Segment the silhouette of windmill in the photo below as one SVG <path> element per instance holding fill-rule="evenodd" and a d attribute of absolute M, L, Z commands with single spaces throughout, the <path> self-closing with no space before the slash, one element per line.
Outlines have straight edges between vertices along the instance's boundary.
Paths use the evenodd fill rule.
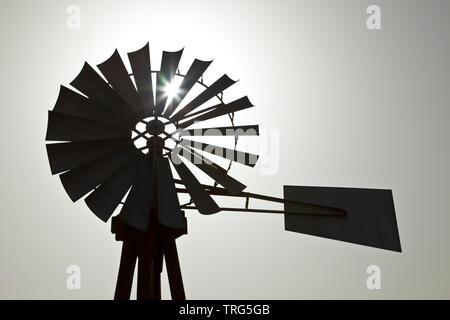
<path fill-rule="evenodd" d="M 112 218 L 112 231 L 118 241 L 123 241 L 119 272 L 116 285 L 115 299 L 129 299 L 136 261 L 138 265 L 137 299 L 161 299 L 160 273 L 165 258 L 172 299 L 185 299 L 185 296 L 175 239 L 188 232 L 184 210 L 196 210 L 205 215 L 226 211 L 276 213 L 285 215 L 285 230 L 396 251 L 401 250 L 391 190 L 292 186 L 284 186 L 284 198 L 277 198 L 243 191 L 247 186 L 229 175 L 230 164 L 235 161 L 252 168 L 258 159 L 257 155 L 236 150 L 237 139 L 243 135 L 259 135 L 258 125 L 238 126 L 234 124 L 234 113 L 253 107 L 247 96 L 228 103 L 223 102 L 223 91 L 235 83 L 226 74 L 208 86 L 204 84 L 202 78 L 211 61 L 194 60 L 186 74 L 181 74 L 177 69 L 183 51 L 163 52 L 160 71 L 151 70 L 148 42 L 142 49 L 127 54 L 133 73 L 127 70 L 117 50 L 104 62 L 97 66 L 105 80 L 87 62 L 71 84 L 80 94 L 62 85 L 55 107 L 48 115 L 47 141 L 61 141 L 46 145 L 52 174 L 60 174 L 61 181 L 72 202 L 83 198 L 89 208 L 97 217 L 106 222 L 120 205 L 120 213 Z M 228 136 L 234 138 L 234 149 L 193 141 L 188 138 L 206 136 Z M 212 196 L 239 197 L 245 199 L 245 207 L 219 207 Z M 285 204 L 283 210 L 255 209 L 248 207 L 250 198 Z M 193 125 L 204 121 L 229 116 L 228 126 L 192 129 Z M 196 167 L 212 179 L 213 185 L 201 184 L 189 166 Z M 230 160 L 227 170 L 207 158 L 205 152 Z M 167 91 L 176 77 L 182 78 L 175 95 L 169 96 Z M 185 104 L 184 100 L 195 85 L 204 89 Z M 190 195 L 190 201 L 180 205 L 178 194 Z M 140 147 L 135 142 L 144 139 L 146 143 Z M 175 169 L 180 179 L 175 179 L 171 167 Z M 204 107 L 207 103 L 215 100 L 219 103 Z M 170 126 L 175 126 L 174 132 L 167 132 Z M 167 147 L 170 140 L 174 146 Z"/>

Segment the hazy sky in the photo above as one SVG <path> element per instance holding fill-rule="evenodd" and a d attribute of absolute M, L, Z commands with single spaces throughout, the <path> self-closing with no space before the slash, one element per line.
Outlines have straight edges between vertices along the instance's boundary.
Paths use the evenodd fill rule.
<path fill-rule="evenodd" d="M 236 116 L 242 124 L 260 124 L 262 142 L 278 132 L 279 142 L 270 154 L 263 155 L 255 169 L 235 164 L 230 173 L 246 184 L 249 191 L 282 197 L 283 185 L 343 186 L 393 189 L 403 254 L 297 234 L 284 232 L 283 216 L 224 212 L 208 217 L 187 211 L 189 234 L 177 240 L 187 298 L 196 299 L 309 299 L 450 298 L 449 201 L 450 156 L 448 139 L 450 135 L 449 87 L 450 79 L 449 1 L 299 1 L 49 1 L 36 1 L 3 1 L 0 15 L 1 53 L 0 164 L 2 182 L 0 220 L 0 299 L 109 299 L 113 297 L 121 246 L 110 233 L 110 224 L 99 221 L 81 201 L 74 204 L 66 194 L 57 176 L 51 176 L 44 142 L 48 110 L 54 108 L 60 84 L 68 85 L 86 61 L 95 65 L 107 59 L 117 47 L 123 56 L 150 41 L 153 68 L 158 69 L 162 50 L 185 49 L 180 68 L 184 72 L 195 57 L 215 60 L 204 79 L 209 84 L 224 73 L 239 81 L 229 97 L 246 93 L 256 108 Z M 369 31 L 366 26 L 366 9 L 371 3 L 381 7 L 381 30 Z M 66 267 L 77 264 L 81 269 L 81 290 L 68 290 Z M 366 268 L 374 264 L 381 268 L 381 290 L 368 290 Z M 73 4 L 81 9 L 80 30 L 70 30 L 67 26 L 67 7 Z M 170 297 L 165 271 L 162 280 L 164 298 Z M 267 161 L 279 169 L 264 171 Z"/>

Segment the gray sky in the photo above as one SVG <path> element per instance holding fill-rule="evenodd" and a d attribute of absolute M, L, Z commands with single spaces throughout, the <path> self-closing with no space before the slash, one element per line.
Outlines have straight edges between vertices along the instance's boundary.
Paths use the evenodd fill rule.
<path fill-rule="evenodd" d="M 194 299 L 335 299 L 450 298 L 449 203 L 450 154 L 448 146 L 450 42 L 448 35 L 450 2 L 446 1 L 237 1 L 3 1 L 0 16 L 2 46 L 0 83 L 2 92 L 0 113 L 1 171 L 2 178 L 0 222 L 0 299 L 110 299 L 113 295 L 121 248 L 110 233 L 110 225 L 98 221 L 81 200 L 73 205 L 56 176 L 51 177 L 44 142 L 48 110 L 54 107 L 60 84 L 67 85 L 79 72 L 85 60 L 94 65 L 105 61 L 117 47 L 123 56 L 150 41 L 153 68 L 158 69 L 162 50 L 176 50 L 185 47 L 180 68 L 185 71 L 195 57 L 215 60 L 204 80 L 210 83 L 225 72 L 239 81 L 229 97 L 246 93 L 256 108 L 239 115 L 241 124 L 259 123 L 264 141 L 273 130 L 279 133 L 279 143 L 272 153 L 261 157 L 259 165 L 252 169 L 236 164 L 230 172 L 248 186 L 247 191 L 282 197 L 283 185 L 345 186 L 392 189 L 403 250 L 401 254 L 283 231 L 283 218 L 277 215 L 224 213 L 206 217 L 194 212 L 187 212 L 189 234 L 177 240 L 187 297 Z M 372 3 L 381 7 L 381 30 L 369 31 L 366 26 L 366 9 Z M 368 290 L 366 286 L 366 267 L 377 264 L 382 270 L 381 290 Z M 73 264 L 81 267 L 81 290 L 68 290 L 66 268 Z M 77 4 L 81 10 L 81 29 L 67 29 L 67 6 Z M 279 168 L 269 175 L 262 173 L 262 163 L 277 160 Z M 162 279 L 164 299 L 170 297 L 165 272 Z"/>

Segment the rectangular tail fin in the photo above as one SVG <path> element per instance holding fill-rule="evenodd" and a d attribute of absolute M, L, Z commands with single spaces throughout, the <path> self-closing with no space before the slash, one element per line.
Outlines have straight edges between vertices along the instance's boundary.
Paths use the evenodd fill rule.
<path fill-rule="evenodd" d="M 392 190 L 351 188 L 292 186 L 284 186 L 284 199 L 344 209 L 348 212 L 346 216 L 322 216 L 289 214 L 289 212 L 297 212 L 306 209 L 302 205 L 286 202 L 285 207 L 285 230 L 368 246 L 394 251 L 401 252 L 401 247 L 392 194 Z"/>

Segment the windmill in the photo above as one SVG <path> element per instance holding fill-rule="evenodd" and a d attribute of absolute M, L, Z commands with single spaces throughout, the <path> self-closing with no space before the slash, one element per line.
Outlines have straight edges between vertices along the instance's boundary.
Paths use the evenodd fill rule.
<path fill-rule="evenodd" d="M 224 75 L 209 85 L 203 83 L 203 74 L 212 62 L 195 59 L 185 74 L 180 73 L 178 67 L 183 51 L 163 52 L 160 71 L 151 70 L 148 42 L 142 49 L 128 53 L 132 73 L 128 71 L 117 50 L 105 61 L 97 66 L 103 77 L 86 62 L 71 84 L 75 90 L 62 86 L 55 106 L 49 113 L 46 140 L 54 142 L 46 145 L 52 174 L 59 174 L 61 182 L 73 202 L 83 198 L 90 210 L 106 223 L 115 211 L 120 212 L 111 219 L 111 229 L 117 241 L 123 241 L 118 277 L 114 299 L 130 299 L 136 262 L 138 266 L 137 299 L 161 299 L 161 267 L 165 259 L 172 299 L 185 299 L 185 295 L 175 239 L 187 233 L 186 210 L 196 210 L 205 215 L 228 211 L 274 213 L 284 215 L 286 230 L 395 251 L 401 250 L 391 190 L 294 186 L 284 186 L 284 198 L 279 198 L 242 191 L 247 187 L 229 174 L 230 165 L 235 161 L 252 168 L 259 156 L 237 150 L 237 139 L 243 135 L 259 136 L 258 125 L 237 126 L 233 120 L 236 112 L 254 107 L 246 96 L 225 104 L 222 93 L 236 82 Z M 225 148 L 192 140 L 188 138 L 221 135 L 234 138 L 234 148 Z M 219 207 L 213 196 L 239 197 L 246 200 L 244 207 Z M 284 210 L 275 210 L 250 208 L 250 198 L 284 204 Z M 192 125 L 228 116 L 228 124 L 221 126 L 192 129 Z M 213 180 L 212 184 L 201 183 L 191 169 L 195 167 Z M 208 153 L 229 160 L 228 168 L 224 168 L 207 157 Z M 176 77 L 182 79 L 174 96 L 167 94 Z M 189 93 L 196 85 L 202 88 L 200 93 L 188 100 Z M 182 205 L 178 197 L 183 193 L 191 199 Z M 217 103 L 204 107 L 214 99 Z M 143 145 L 136 144 L 143 139 Z"/>

